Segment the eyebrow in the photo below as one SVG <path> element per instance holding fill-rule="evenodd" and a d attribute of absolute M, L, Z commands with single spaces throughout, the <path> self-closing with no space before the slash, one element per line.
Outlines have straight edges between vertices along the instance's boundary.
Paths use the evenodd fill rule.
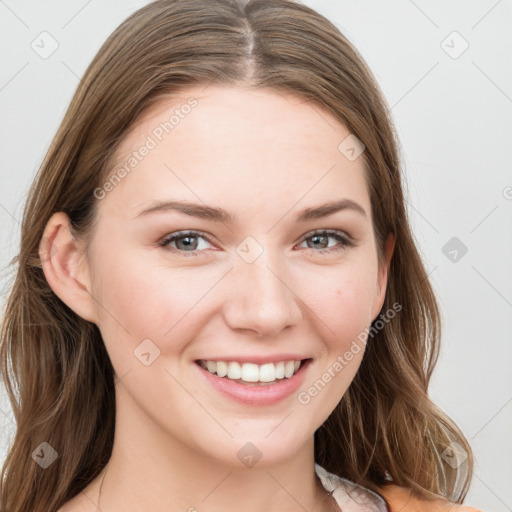
<path fill-rule="evenodd" d="M 134 218 L 138 218 L 156 212 L 177 211 L 185 214 L 191 216 L 223 223 L 231 224 L 235 223 L 236 216 L 219 207 L 215 207 L 184 201 L 154 201 L 151 206 L 138 213 Z M 356 212 L 367 218 L 367 214 L 363 207 L 357 203 L 349 199 L 336 200 L 317 207 L 308 208 L 301 210 L 295 219 L 299 222 L 303 222 L 309 220 L 324 218 L 340 211 L 347 210 L 351 210 Z"/>

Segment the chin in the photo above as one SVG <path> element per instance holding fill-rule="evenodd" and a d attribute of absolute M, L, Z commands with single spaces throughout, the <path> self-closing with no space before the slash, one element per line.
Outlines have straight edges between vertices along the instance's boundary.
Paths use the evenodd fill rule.
<path fill-rule="evenodd" d="M 286 419 L 285 418 L 282 425 L 275 421 L 272 429 L 264 428 L 255 428 L 243 429 L 238 433 L 231 431 L 234 437 L 230 439 L 225 439 L 217 445 L 221 449 L 217 451 L 216 456 L 229 466 L 248 467 L 269 468 L 287 461 L 294 457 L 302 448 L 307 438 L 306 434 L 300 434 L 299 428 L 292 428 L 291 424 L 285 427 Z M 312 432 L 310 438 L 314 438 Z"/>

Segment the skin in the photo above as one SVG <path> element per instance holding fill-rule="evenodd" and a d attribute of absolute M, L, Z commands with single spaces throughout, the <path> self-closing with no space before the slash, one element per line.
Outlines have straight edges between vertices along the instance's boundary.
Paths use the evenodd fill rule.
<path fill-rule="evenodd" d="M 237 87 L 192 87 L 177 97 L 157 103 L 133 126 L 117 153 L 119 163 L 141 147 L 149 134 L 191 96 L 199 103 L 127 176 L 98 202 L 98 223 L 87 247 L 71 238 L 65 213 L 55 213 L 48 223 L 41 244 L 42 255 L 53 244 L 58 250 L 42 264 L 53 291 L 80 316 L 98 325 L 118 378 L 116 386 L 116 427 L 114 447 L 101 492 L 100 510 L 152 511 L 205 510 L 281 511 L 334 509 L 314 471 L 314 431 L 326 420 L 349 386 L 362 360 L 361 349 L 307 405 L 297 401 L 298 392 L 307 390 L 378 316 L 384 301 L 388 268 L 394 245 L 392 237 L 388 239 L 385 263 L 379 267 L 363 158 L 349 161 L 337 148 L 350 131 L 327 112 L 295 95 Z M 265 406 L 242 404 L 225 397 L 198 376 L 195 360 L 230 354 L 278 354 L 286 351 L 313 358 L 300 389 L 277 404 Z M 234 225 L 169 211 L 134 217 L 158 198 L 187 201 L 225 208 L 237 217 Z M 346 197 L 364 207 L 366 217 L 349 208 L 322 219 L 298 222 L 294 219 L 300 210 Z M 103 471 L 85 490 L 60 510 L 95 510 Z M 193 237 L 190 250 L 181 238 L 168 248 L 157 245 L 164 237 L 181 230 L 200 230 L 212 241 Z M 161 351 L 149 366 L 143 365 L 133 352 L 148 337 Z M 263 454 L 255 466 L 245 467 L 236 454 L 249 441 Z M 249 236 L 261 246 L 262 254 L 250 264 L 236 251 Z M 331 235 L 315 239 L 313 231 L 332 229 L 351 236 L 355 245 L 335 250 L 341 243 Z"/>

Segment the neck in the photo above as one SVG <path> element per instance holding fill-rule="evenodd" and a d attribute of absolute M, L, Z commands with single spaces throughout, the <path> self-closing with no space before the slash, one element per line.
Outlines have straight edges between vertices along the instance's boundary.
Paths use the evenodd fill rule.
<path fill-rule="evenodd" d="M 149 509 L 153 512 L 196 511 L 207 509 L 211 512 L 242 510 L 246 512 L 266 512 L 315 510 L 320 511 L 339 510 L 333 499 L 324 489 L 314 470 L 314 447 L 313 438 L 307 441 L 292 458 L 275 464 L 262 464 L 263 459 L 250 468 L 240 464 L 228 464 L 207 456 L 181 443 L 146 419 L 123 418 L 117 425 L 130 425 L 130 430 L 116 430 L 113 451 L 107 466 L 95 481 L 98 489 L 96 503 L 98 510 L 123 510 L 127 512 Z"/>
<path fill-rule="evenodd" d="M 215 465 L 210 470 L 191 471 L 191 466 L 183 470 L 178 469 L 170 470 L 167 477 L 162 473 L 155 474 L 133 464 L 133 459 L 129 464 L 122 462 L 123 458 L 114 454 L 98 478 L 100 482 L 96 504 L 98 510 L 112 510 L 121 509 L 126 511 L 145 510 L 172 512 L 179 511 L 197 512 L 207 506 L 209 511 L 216 512 L 241 509 L 245 512 L 276 511 L 300 511 L 309 510 L 330 511 L 339 510 L 331 495 L 325 490 L 314 472 L 314 465 L 295 471 L 287 465 L 266 468 L 257 470 L 253 468 L 247 469 L 232 468 Z M 136 475 L 128 470 L 129 466 L 136 469 Z"/>

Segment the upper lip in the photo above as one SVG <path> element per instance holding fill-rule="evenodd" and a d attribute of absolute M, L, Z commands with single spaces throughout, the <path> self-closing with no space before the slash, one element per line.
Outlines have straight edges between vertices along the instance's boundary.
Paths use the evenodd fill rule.
<path fill-rule="evenodd" d="M 310 359 L 310 357 L 298 354 L 286 353 L 273 355 L 246 355 L 234 356 L 232 355 L 224 357 L 215 356 L 211 358 L 207 357 L 196 360 L 197 361 L 201 360 L 206 361 L 241 362 L 253 363 L 260 365 L 268 363 L 277 363 L 283 361 L 300 361 L 306 359 Z"/>

